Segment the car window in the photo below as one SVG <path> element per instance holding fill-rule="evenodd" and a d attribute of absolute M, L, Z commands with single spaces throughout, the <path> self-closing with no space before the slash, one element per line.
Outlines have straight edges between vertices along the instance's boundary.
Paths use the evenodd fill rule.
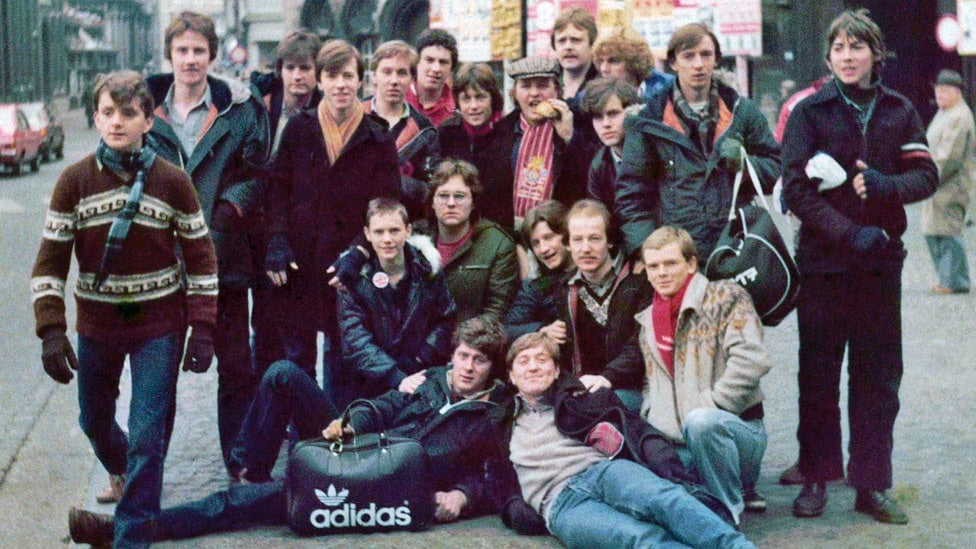
<path fill-rule="evenodd" d="M 0 131 L 8 134 L 16 131 L 16 124 L 15 111 L 11 109 L 0 109 Z"/>
<path fill-rule="evenodd" d="M 18 120 L 18 124 L 22 130 L 32 129 L 29 124 L 26 118 L 21 111 L 17 113 Z"/>

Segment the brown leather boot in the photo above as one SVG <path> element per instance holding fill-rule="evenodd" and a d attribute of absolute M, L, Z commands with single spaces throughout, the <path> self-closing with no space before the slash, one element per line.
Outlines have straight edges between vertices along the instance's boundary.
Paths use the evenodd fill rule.
<path fill-rule="evenodd" d="M 69 530 L 71 538 L 75 543 L 102 546 L 111 545 L 114 538 L 114 519 L 112 515 L 96 513 L 82 509 L 72 507 L 69 512 Z"/>

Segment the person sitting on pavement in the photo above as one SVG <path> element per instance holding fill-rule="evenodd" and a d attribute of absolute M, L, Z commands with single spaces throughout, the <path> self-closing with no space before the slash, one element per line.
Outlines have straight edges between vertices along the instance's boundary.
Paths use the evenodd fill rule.
<path fill-rule="evenodd" d="M 689 477 L 673 445 L 649 424 L 625 408 L 612 392 L 604 389 L 591 393 L 577 379 L 562 375 L 558 362 L 559 346 L 545 334 L 536 332 L 519 337 L 510 348 L 506 359 L 510 381 L 518 391 L 506 414 L 508 421 L 498 424 L 499 445 L 506 448 L 525 502 L 544 519 L 548 530 L 568 547 L 641 547 L 664 546 L 721 547 L 754 547 L 741 532 L 679 484 Z"/>
<path fill-rule="evenodd" d="M 524 245 L 531 250 L 533 256 L 539 265 L 539 276 L 524 281 L 505 317 L 505 328 L 511 341 L 527 333 L 537 331 L 558 321 L 558 311 L 559 291 L 568 273 L 574 267 L 567 242 L 566 219 L 567 207 L 557 200 L 549 200 L 529 210 L 522 227 L 521 234 Z"/>
<path fill-rule="evenodd" d="M 401 180 L 401 201 L 407 207 L 411 220 L 419 219 L 423 213 L 423 202 L 426 196 L 427 184 L 434 167 L 440 162 L 440 147 L 436 128 L 428 118 L 404 99 L 417 71 L 417 52 L 408 44 L 400 40 L 393 40 L 381 44 L 373 53 L 370 64 L 375 95 L 362 101 L 366 113 L 386 129 L 396 142 Z"/>
<path fill-rule="evenodd" d="M 412 237 L 406 207 L 386 197 L 370 200 L 367 210 L 365 235 L 373 250 L 373 255 L 360 271 L 355 284 L 346 291 L 339 292 L 338 315 L 343 364 L 336 381 L 336 400 L 340 408 L 355 398 L 373 398 L 393 388 L 411 394 L 424 380 L 424 369 L 447 360 L 449 354 L 450 334 L 454 327 L 457 308 L 450 294 L 438 253 L 429 238 L 419 235 Z"/>
<path fill-rule="evenodd" d="M 190 328 L 183 368 L 202 374 L 211 366 L 214 352 L 212 335 L 217 315 L 217 259 L 190 176 L 155 154 L 148 132 L 153 124 L 153 99 L 141 74 L 122 70 L 99 78 L 94 88 L 94 120 L 101 137 L 95 152 L 64 170 L 54 187 L 30 284 L 38 337 L 42 338 L 42 360 L 45 372 L 58 383 L 67 384 L 78 373 L 79 422 L 99 461 L 110 474 L 119 527 L 115 537 L 116 546 L 148 547 L 159 513 L 164 463 L 175 414 L 177 378 L 188 323 Z M 65 295 L 73 251 L 77 259 L 78 278 L 75 287 L 78 355 L 66 335 Z M 115 421 L 120 378 L 127 361 L 132 376 L 128 436 Z"/>
<path fill-rule="evenodd" d="M 613 230 L 610 213 L 602 203 L 585 198 L 572 206 L 566 217 L 570 253 L 577 270 L 559 288 L 558 320 L 540 329 L 561 345 L 562 368 L 581 381 L 591 392 L 603 387 L 613 389 L 625 404 L 635 412 L 640 408 L 643 371 L 640 364 L 618 360 L 618 356 L 637 331 L 634 315 L 651 301 L 652 289 L 644 277 L 631 271 L 631 267 L 622 254 L 614 255 Z"/>
<path fill-rule="evenodd" d="M 449 290 L 457 306 L 457 320 L 461 321 L 480 315 L 489 316 L 499 321 L 510 305 L 518 289 L 518 266 L 513 238 L 495 222 L 479 218 L 479 209 L 481 202 L 482 188 L 477 169 L 470 163 L 460 160 L 448 159 L 437 166 L 431 179 L 426 204 L 429 218 L 418 225 L 419 231 L 432 232 Z"/>
<path fill-rule="evenodd" d="M 638 339 L 631 342 L 618 358 L 624 364 L 640 363 L 646 366 L 646 384 L 640 415 L 680 446 L 679 453 L 709 491 L 725 504 L 737 524 L 743 509 L 755 512 L 765 511 L 766 503 L 754 490 L 767 444 L 760 380 L 770 369 L 771 362 L 762 340 L 762 324 L 746 290 L 731 280 L 711 282 L 699 272 L 696 247 L 689 233 L 677 227 L 663 226 L 654 231 L 641 246 L 646 276 L 655 292 L 652 304 L 635 315 L 640 327 Z"/>
<path fill-rule="evenodd" d="M 589 167 L 587 189 L 589 198 L 600 201 L 613 213 L 615 208 L 615 200 L 617 169 L 624 147 L 624 120 L 633 105 L 640 109 L 641 103 L 634 87 L 623 81 L 601 77 L 588 83 L 582 102 L 582 111 L 591 117 L 594 130 L 603 146 L 597 151 Z M 618 218 L 613 218 L 616 227 L 622 226 L 622 221 Z"/>
<path fill-rule="evenodd" d="M 428 368 L 425 372 L 425 381 L 411 394 L 393 390 L 374 400 L 390 436 L 418 437 L 430 457 L 437 520 L 442 523 L 496 512 L 483 472 L 488 461 L 501 459 L 489 417 L 500 404 L 511 400 L 511 391 L 500 380 L 504 370 L 505 334 L 499 323 L 476 317 L 459 324 L 454 334 L 454 354 L 448 366 Z M 264 453 L 273 459 L 277 456 L 285 424 L 292 420 L 302 438 L 322 435 L 328 440 L 337 440 L 343 431 L 334 408 L 323 391 L 293 363 L 281 360 L 269 370 L 261 384 L 258 398 L 248 418 L 261 420 L 245 422 L 244 433 L 265 446 Z M 284 524 L 287 519 L 285 487 L 282 479 L 271 482 L 235 485 L 198 500 L 163 510 L 158 520 L 156 540 L 181 539 L 261 524 Z M 68 516 L 71 536 L 76 543 L 100 544 L 111 540 L 114 519 L 108 515 L 77 509 Z M 371 433 L 373 416 L 365 408 L 353 407 L 346 433 Z"/>

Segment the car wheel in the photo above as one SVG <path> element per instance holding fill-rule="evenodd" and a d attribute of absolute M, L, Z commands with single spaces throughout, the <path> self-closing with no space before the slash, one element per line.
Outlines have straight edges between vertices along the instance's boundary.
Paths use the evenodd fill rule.
<path fill-rule="evenodd" d="M 30 168 L 31 172 L 38 172 L 40 167 L 41 159 L 41 157 L 38 153 L 38 155 L 34 157 L 30 163 Z"/>
<path fill-rule="evenodd" d="M 50 148 L 51 147 L 47 147 L 43 152 L 42 158 L 43 162 L 51 162 L 52 152 Z"/>
<path fill-rule="evenodd" d="M 63 159 L 64 155 L 63 148 L 63 142 L 57 149 L 55 152 L 55 155 L 57 159 Z"/>
<path fill-rule="evenodd" d="M 22 171 L 22 164 L 23 160 L 21 157 L 18 161 L 11 165 L 12 174 L 16 176 L 20 175 Z"/>

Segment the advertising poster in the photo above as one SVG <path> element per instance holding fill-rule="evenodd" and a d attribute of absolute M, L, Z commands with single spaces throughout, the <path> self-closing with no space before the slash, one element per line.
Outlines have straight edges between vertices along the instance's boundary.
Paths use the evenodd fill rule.
<path fill-rule="evenodd" d="M 761 0 L 634 0 L 632 11 L 633 28 L 646 38 L 655 54 L 660 57 L 664 57 L 668 42 L 675 28 L 691 22 L 701 22 L 707 24 L 716 33 L 724 56 L 762 56 L 762 17 Z"/>

